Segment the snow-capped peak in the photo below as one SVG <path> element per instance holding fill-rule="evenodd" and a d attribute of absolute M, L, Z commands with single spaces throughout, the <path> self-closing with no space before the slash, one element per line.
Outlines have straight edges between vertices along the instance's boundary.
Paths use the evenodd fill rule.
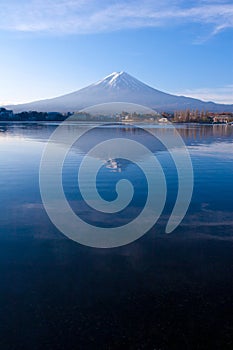
<path fill-rule="evenodd" d="M 98 86 L 102 86 L 106 88 L 114 88 L 118 90 L 122 89 L 139 90 L 143 88 L 145 89 L 147 87 L 148 89 L 148 86 L 144 84 L 124 71 L 119 71 L 121 72 L 114 72 L 107 76 L 103 79 L 92 85 Z"/>
<path fill-rule="evenodd" d="M 123 75 L 126 74 L 124 75 L 128 74 L 123 72 L 123 71 L 119 72 L 115 72 L 111 74 L 111 80 L 109 81 L 109 85 L 114 85 L 119 78 Z"/>
<path fill-rule="evenodd" d="M 108 75 L 104 78 L 93 84 L 94 85 L 107 84 L 111 85 L 114 81 L 115 80 L 119 78 L 117 77 L 121 77 L 119 76 L 125 73 L 122 71 L 120 72 L 114 72 Z"/>
<path fill-rule="evenodd" d="M 79 111 L 85 108 L 95 105 L 100 105 L 112 103 L 116 103 L 116 104 L 124 102 L 128 104 L 133 104 L 145 106 L 161 111 L 171 111 L 189 109 L 209 110 L 217 112 L 228 111 L 233 111 L 233 105 L 226 105 L 216 104 L 209 102 L 205 102 L 191 98 L 173 95 L 155 89 L 140 81 L 122 70 L 118 72 L 114 72 L 97 82 L 81 89 L 68 94 L 51 99 L 40 101 L 35 101 L 31 103 L 13 106 L 7 106 L 7 108 L 19 112 L 30 110 L 34 110 L 46 112 L 51 112 L 56 111 L 60 112 Z"/>

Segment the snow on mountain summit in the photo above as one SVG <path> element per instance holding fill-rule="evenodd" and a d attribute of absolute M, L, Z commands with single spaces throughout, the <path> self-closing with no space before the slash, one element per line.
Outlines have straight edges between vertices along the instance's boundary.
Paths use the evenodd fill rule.
<path fill-rule="evenodd" d="M 137 79 L 133 77 L 127 73 L 123 71 L 119 71 L 121 72 L 114 72 L 104 78 L 93 85 L 94 86 L 100 86 L 110 88 L 115 88 L 119 90 L 122 89 L 127 89 L 137 91 L 135 90 L 148 89 L 152 89 L 151 88 Z"/>

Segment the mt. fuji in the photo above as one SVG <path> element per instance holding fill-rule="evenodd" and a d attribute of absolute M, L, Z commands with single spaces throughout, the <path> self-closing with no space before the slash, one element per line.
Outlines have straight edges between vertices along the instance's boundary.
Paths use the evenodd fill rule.
<path fill-rule="evenodd" d="M 99 104 L 114 102 L 122 102 L 139 104 L 153 109 L 160 112 L 162 111 L 171 112 L 176 110 L 191 109 L 206 110 L 214 112 L 233 112 L 233 105 L 217 104 L 213 102 L 204 102 L 197 99 L 174 95 L 162 92 L 151 87 L 142 82 L 125 72 L 114 72 L 101 80 L 77 91 L 55 98 L 17 105 L 6 106 L 16 112 L 33 110 L 47 112 L 73 112 L 82 110 L 84 108 Z"/>

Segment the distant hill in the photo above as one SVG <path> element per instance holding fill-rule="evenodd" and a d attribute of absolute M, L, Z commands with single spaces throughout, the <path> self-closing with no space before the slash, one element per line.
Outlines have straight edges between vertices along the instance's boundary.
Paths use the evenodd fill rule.
<path fill-rule="evenodd" d="M 125 72 L 114 72 L 103 79 L 97 82 L 79 90 L 59 97 L 23 104 L 6 106 L 16 112 L 34 110 L 44 112 L 69 112 L 79 111 L 84 108 L 98 104 L 113 102 L 123 102 L 139 104 L 153 109 L 159 112 L 163 111 L 172 112 L 176 110 L 193 109 L 203 110 L 213 112 L 233 112 L 233 105 L 219 104 L 212 102 L 206 102 L 196 99 L 183 96 L 178 96 L 162 92 L 149 86 L 135 78 Z"/>

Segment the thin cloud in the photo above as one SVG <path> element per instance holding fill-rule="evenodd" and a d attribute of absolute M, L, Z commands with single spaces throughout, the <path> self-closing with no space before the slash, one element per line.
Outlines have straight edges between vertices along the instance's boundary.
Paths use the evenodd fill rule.
<path fill-rule="evenodd" d="M 5 15 L 1 17 L 0 29 L 27 32 L 42 32 L 56 34 L 88 34 L 113 31 L 129 28 L 158 27 L 184 24 L 189 22 L 211 25 L 212 29 L 211 35 L 215 35 L 222 30 L 233 27 L 233 4 L 229 1 L 201 1 L 189 2 L 189 6 L 184 0 L 166 0 L 162 2 L 154 0 L 135 1 L 126 1 L 121 0 L 117 1 L 76 0 L 24 0 L 20 1 L 12 0 L 2 0 L 0 4 L 0 12 Z"/>
<path fill-rule="evenodd" d="M 177 95 L 183 95 L 189 97 L 196 98 L 205 101 L 212 101 L 218 103 L 229 104 L 233 104 L 233 85 L 227 85 L 227 86 L 215 88 L 205 88 L 189 89 L 173 92 Z"/>

